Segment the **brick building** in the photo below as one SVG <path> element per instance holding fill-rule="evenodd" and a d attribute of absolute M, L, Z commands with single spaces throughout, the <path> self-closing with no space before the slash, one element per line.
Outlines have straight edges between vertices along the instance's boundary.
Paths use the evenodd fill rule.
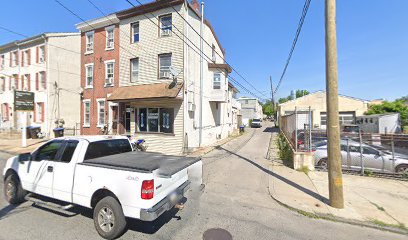
<path fill-rule="evenodd" d="M 81 33 L 81 86 L 83 90 L 82 94 L 81 115 L 81 134 L 86 135 L 99 135 L 106 125 L 110 134 L 118 134 L 120 127 L 118 123 L 118 104 L 106 101 L 110 95 L 119 85 L 119 32 L 118 25 L 119 21 L 115 14 L 105 17 L 91 20 L 86 23 L 81 23 L 76 26 Z"/>

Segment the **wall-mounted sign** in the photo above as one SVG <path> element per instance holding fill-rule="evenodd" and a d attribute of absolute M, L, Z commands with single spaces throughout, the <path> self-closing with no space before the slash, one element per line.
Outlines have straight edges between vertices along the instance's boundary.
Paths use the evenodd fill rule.
<path fill-rule="evenodd" d="M 14 110 L 17 111 L 34 111 L 34 92 L 20 91 L 15 91 L 14 94 Z"/>

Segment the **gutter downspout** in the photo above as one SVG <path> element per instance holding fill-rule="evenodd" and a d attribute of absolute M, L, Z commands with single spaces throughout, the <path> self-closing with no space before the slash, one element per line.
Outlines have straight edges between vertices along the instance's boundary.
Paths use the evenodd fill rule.
<path fill-rule="evenodd" d="M 202 145 L 202 139 L 203 121 L 203 74 L 203 70 L 204 68 L 203 63 L 204 65 L 203 58 L 203 34 L 204 14 L 204 2 L 201 2 L 201 16 L 200 35 L 200 110 L 199 129 L 199 147 L 203 146 Z"/>
<path fill-rule="evenodd" d="M 49 70 L 48 72 L 49 66 L 49 49 L 47 43 L 48 43 L 45 35 L 44 33 L 41 37 L 43 38 L 44 42 L 44 51 L 46 52 L 45 56 L 46 60 L 45 65 L 46 63 L 45 73 L 46 71 L 46 80 L 45 78 L 46 84 L 46 104 L 44 104 L 44 108 L 43 111 L 45 111 L 47 117 L 46 118 L 45 126 L 46 132 L 46 137 L 50 137 L 50 115 L 48 109 L 49 111 L 49 98 L 50 92 L 48 84 L 49 74 Z"/>

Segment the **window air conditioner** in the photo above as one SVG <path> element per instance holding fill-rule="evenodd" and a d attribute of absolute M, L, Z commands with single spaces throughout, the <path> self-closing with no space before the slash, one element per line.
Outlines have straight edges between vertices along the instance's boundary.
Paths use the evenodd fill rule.
<path fill-rule="evenodd" d="M 162 34 L 160 35 L 165 36 L 170 36 L 171 34 L 171 30 L 169 29 L 163 29 L 162 32 Z"/>

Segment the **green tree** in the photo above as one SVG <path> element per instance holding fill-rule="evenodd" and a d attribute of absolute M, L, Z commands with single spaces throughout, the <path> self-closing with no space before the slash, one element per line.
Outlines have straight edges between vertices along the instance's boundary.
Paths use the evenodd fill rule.
<path fill-rule="evenodd" d="M 262 106 L 263 113 L 268 116 L 273 116 L 275 113 L 274 108 L 273 110 L 272 104 L 270 100 L 269 100 L 265 102 Z"/>
<path fill-rule="evenodd" d="M 375 105 L 370 105 L 368 111 L 364 114 L 369 115 L 375 114 L 394 113 L 399 113 L 400 115 L 401 121 L 401 125 L 404 127 L 408 126 L 408 107 L 403 99 L 398 99 L 398 100 L 391 102 L 386 101 L 381 104 Z"/>
<path fill-rule="evenodd" d="M 296 94 L 295 92 L 296 98 L 302 97 L 311 93 L 307 90 L 296 90 Z M 292 95 L 288 95 L 290 96 L 284 97 L 279 99 L 278 101 L 280 104 L 288 101 L 293 100 Z"/>

